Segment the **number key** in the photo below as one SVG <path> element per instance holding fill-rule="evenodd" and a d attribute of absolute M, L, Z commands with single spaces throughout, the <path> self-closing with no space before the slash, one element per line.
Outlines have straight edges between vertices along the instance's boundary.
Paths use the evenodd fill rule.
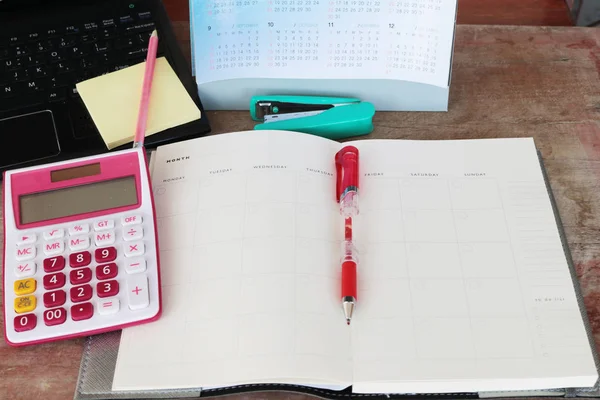
<path fill-rule="evenodd" d="M 47 275 L 46 274 L 43 278 L 43 285 L 46 290 L 52 290 L 60 288 L 64 286 L 66 282 L 66 277 L 64 273 L 59 273 Z"/>
<path fill-rule="evenodd" d="M 58 325 L 64 323 L 66 320 L 66 310 L 62 307 L 60 308 L 52 309 L 44 311 L 43 316 L 45 324 L 48 326 Z"/>
<path fill-rule="evenodd" d="M 90 268 L 79 268 L 81 269 L 73 270 L 71 271 L 69 276 L 70 278 L 70 283 L 73 285 L 78 285 L 82 284 L 87 283 L 92 279 L 92 272 Z"/>
<path fill-rule="evenodd" d="M 49 273 L 51 272 L 55 272 L 59 271 L 63 269 L 65 265 L 65 258 L 62 256 L 58 256 L 56 257 L 48 258 L 44 259 L 43 263 L 44 271 Z"/>
<path fill-rule="evenodd" d="M 114 263 L 109 263 L 111 264 L 97 266 L 96 269 L 96 276 L 98 280 L 112 279 L 113 278 L 117 276 L 118 272 L 117 265 Z"/>
<path fill-rule="evenodd" d="M 14 328 L 16 332 L 21 332 L 30 330 L 34 329 L 37 323 L 37 318 L 35 314 L 27 314 L 23 315 L 14 317 Z"/>
<path fill-rule="evenodd" d="M 89 265 L 91 262 L 91 256 L 90 252 L 86 251 L 83 252 L 75 253 L 70 254 L 69 259 L 69 263 L 71 267 L 80 267 Z"/>
<path fill-rule="evenodd" d="M 85 285 L 70 288 L 70 297 L 71 301 L 75 303 L 89 300 L 92 296 L 93 290 L 91 286 L 89 284 Z"/>
<path fill-rule="evenodd" d="M 115 280 L 110 280 L 112 281 L 100 282 L 97 285 L 97 293 L 98 297 L 102 298 L 114 296 L 119 293 L 119 285 L 117 281 Z"/>
<path fill-rule="evenodd" d="M 96 262 L 101 263 L 110 262 L 115 260 L 117 255 L 116 249 L 113 247 L 109 247 L 105 248 L 95 249 L 95 258 Z"/>
<path fill-rule="evenodd" d="M 51 308 L 60 306 L 64 304 L 66 300 L 66 292 L 62 290 L 55 291 L 49 292 L 44 293 L 43 298 L 44 306 L 47 308 Z"/>

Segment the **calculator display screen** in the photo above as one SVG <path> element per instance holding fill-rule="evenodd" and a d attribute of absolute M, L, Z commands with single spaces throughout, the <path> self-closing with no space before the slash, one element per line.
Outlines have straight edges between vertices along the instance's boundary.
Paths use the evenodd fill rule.
<path fill-rule="evenodd" d="M 20 213 L 20 224 L 26 224 L 66 217 L 138 204 L 135 176 L 126 177 L 43 192 L 23 195 L 19 197 Z"/>

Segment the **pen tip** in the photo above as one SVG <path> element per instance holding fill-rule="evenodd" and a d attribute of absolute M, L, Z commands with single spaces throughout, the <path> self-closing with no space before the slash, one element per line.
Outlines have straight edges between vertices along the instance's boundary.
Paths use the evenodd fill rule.
<path fill-rule="evenodd" d="M 346 319 L 347 325 L 350 325 L 351 320 L 350 319 Z"/>
<path fill-rule="evenodd" d="M 153 31 L 151 35 L 151 37 L 156 37 L 157 35 L 157 31 L 156 29 L 154 30 Z"/>

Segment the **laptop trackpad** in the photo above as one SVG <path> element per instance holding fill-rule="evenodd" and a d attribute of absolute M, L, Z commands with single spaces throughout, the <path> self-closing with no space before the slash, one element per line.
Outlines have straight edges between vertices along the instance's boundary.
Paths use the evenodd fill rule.
<path fill-rule="evenodd" d="M 39 160 L 58 155 L 60 152 L 60 148 L 52 112 L 48 110 L 42 111 L 0 119 L 0 166 L 5 167 L 13 166 L 15 168 L 22 163 Z"/>

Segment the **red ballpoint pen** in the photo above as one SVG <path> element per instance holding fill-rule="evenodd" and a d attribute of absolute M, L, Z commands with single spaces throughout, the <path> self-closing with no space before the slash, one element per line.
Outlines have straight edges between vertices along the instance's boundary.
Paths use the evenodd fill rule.
<path fill-rule="evenodd" d="M 340 212 L 344 218 L 345 225 L 343 247 L 341 260 L 342 286 L 342 306 L 345 318 L 348 325 L 350 324 L 357 299 L 357 274 L 358 254 L 353 242 L 352 219 L 359 211 L 358 204 L 359 192 L 359 156 L 358 149 L 353 146 L 345 146 L 336 155 L 337 184 L 336 187 L 336 199 L 340 205 Z"/>

